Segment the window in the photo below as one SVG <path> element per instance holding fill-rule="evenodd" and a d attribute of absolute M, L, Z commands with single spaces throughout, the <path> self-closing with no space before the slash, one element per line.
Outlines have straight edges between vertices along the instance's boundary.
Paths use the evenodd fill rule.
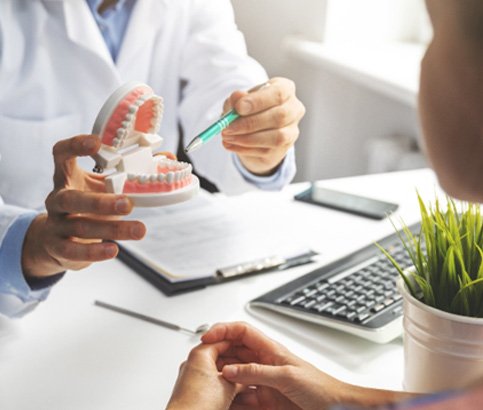
<path fill-rule="evenodd" d="M 397 41 L 417 43 L 427 43 L 431 37 L 431 28 L 425 7 L 424 0 L 328 0 L 324 41 L 329 42 L 388 42 Z"/>

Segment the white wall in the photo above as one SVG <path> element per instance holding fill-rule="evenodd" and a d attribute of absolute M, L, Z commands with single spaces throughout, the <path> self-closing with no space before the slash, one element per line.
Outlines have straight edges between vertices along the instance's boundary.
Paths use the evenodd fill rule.
<path fill-rule="evenodd" d="M 327 7 L 326 31 L 324 37 L 324 41 L 363 41 L 423 41 L 427 39 L 428 33 L 428 23 L 426 14 L 424 10 L 424 0 L 329 0 Z"/>
<path fill-rule="evenodd" d="M 264 65 L 271 76 L 284 75 L 289 71 L 287 60 L 282 49 L 283 39 L 288 35 L 300 35 L 313 40 L 322 40 L 324 31 L 324 19 L 327 0 L 232 0 L 235 11 L 238 26 L 245 34 L 250 54 Z"/>
<path fill-rule="evenodd" d="M 415 139 L 419 132 L 416 112 L 414 108 L 350 82 L 344 77 L 307 68 L 299 72 L 308 82 L 300 82 L 300 91 L 305 99 L 307 107 L 306 120 L 303 125 L 302 134 L 297 145 L 297 155 L 299 166 L 297 180 L 311 180 L 365 174 L 370 171 L 381 172 L 407 168 L 404 158 L 383 157 L 387 153 L 381 150 L 381 140 L 393 142 L 392 147 L 403 139 L 402 149 L 412 149 L 410 141 Z M 377 149 L 382 158 L 375 158 L 373 153 Z"/>
<path fill-rule="evenodd" d="M 312 180 L 366 173 L 379 170 L 369 163 L 375 157 L 368 151 L 373 139 L 383 139 L 401 135 L 408 136 L 416 142 L 419 131 L 415 109 L 369 90 L 333 73 L 328 73 L 314 67 L 289 58 L 283 48 L 283 39 L 290 35 L 300 35 L 307 39 L 323 41 L 327 28 L 332 27 L 331 36 L 337 35 L 337 20 L 325 19 L 328 7 L 341 7 L 334 16 L 343 13 L 343 6 L 354 0 L 233 0 L 238 25 L 246 37 L 250 54 L 263 64 L 271 76 L 279 75 L 291 78 L 296 82 L 299 97 L 307 107 L 307 113 L 301 124 L 301 135 L 296 145 L 298 169 L 296 181 Z M 422 0 L 391 0 L 391 3 L 405 1 L 418 2 Z M 414 32 L 405 31 L 403 35 L 412 36 Z M 387 2 L 390 0 L 370 0 L 374 2 Z M 400 167 L 394 162 L 394 169 Z M 406 168 L 408 164 L 399 166 Z"/>

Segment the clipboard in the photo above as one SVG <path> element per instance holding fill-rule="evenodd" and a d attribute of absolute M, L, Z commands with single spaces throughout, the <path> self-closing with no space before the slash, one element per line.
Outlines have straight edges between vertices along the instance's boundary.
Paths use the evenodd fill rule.
<path fill-rule="evenodd" d="M 214 285 L 269 271 L 286 269 L 290 267 L 310 262 L 318 254 L 304 241 L 305 235 L 289 202 L 281 201 L 278 193 L 267 193 L 261 196 L 247 194 L 237 197 L 228 197 L 201 193 L 194 199 L 183 204 L 158 208 L 137 208 L 128 218 L 142 220 L 148 229 L 144 240 L 118 243 L 120 250 L 118 258 L 149 282 L 167 295 L 173 295 Z"/>
<path fill-rule="evenodd" d="M 126 248 L 118 244 L 120 249 L 118 258 L 151 284 L 160 290 L 167 296 L 173 296 L 202 289 L 212 285 L 221 284 L 235 280 L 267 272 L 279 270 L 283 270 L 313 262 L 313 258 L 319 254 L 312 250 L 308 250 L 299 254 L 286 258 L 275 256 L 218 269 L 213 276 L 176 282 L 171 282 L 154 269 L 146 264 L 134 255 Z"/>

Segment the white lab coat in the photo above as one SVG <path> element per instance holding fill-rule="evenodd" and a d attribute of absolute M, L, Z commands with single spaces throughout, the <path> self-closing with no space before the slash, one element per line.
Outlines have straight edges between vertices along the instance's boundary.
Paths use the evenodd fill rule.
<path fill-rule="evenodd" d="M 201 131 L 221 114 L 223 100 L 233 91 L 251 87 L 266 80 L 266 73 L 256 62 L 247 56 L 244 40 L 234 23 L 233 11 L 229 0 L 138 0 L 133 11 L 116 64 L 112 60 L 105 43 L 85 0 L 0 0 L 0 181 L 0 194 L 5 204 L 28 208 L 40 208 L 52 187 L 53 164 L 51 152 L 55 141 L 79 134 L 90 133 L 96 115 L 105 100 L 116 87 L 130 79 L 148 83 L 165 100 L 165 113 L 160 133 L 165 138 L 161 150 L 176 152 L 179 136 L 178 127 L 180 123 L 188 140 Z M 235 193 L 251 188 L 238 172 L 229 153 L 225 152 L 218 137 L 192 155 L 194 167 L 226 193 Z M 0 241 L 20 209 L 0 205 Z M 86 157 L 84 167 L 92 168 L 93 162 Z"/>

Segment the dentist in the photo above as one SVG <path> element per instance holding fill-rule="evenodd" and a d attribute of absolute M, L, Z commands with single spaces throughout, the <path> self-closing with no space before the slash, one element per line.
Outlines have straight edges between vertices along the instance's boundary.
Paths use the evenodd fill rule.
<path fill-rule="evenodd" d="M 102 194 L 103 179 L 86 171 L 93 165 L 86 157 L 100 149 L 95 137 L 81 134 L 88 133 L 102 104 L 112 91 L 125 82 L 135 80 L 149 84 L 165 100 L 165 113 L 161 129 L 164 140 L 162 150 L 174 152 L 219 117 L 222 111 L 234 108 L 242 116 L 218 137 L 191 156 L 196 171 L 226 193 L 236 193 L 255 188 L 279 189 L 292 180 L 295 170 L 293 145 L 299 134 L 298 125 L 305 109 L 296 96 L 293 82 L 283 78 L 268 79 L 262 67 L 247 55 L 243 37 L 236 27 L 230 0 L 74 0 L 5 0 L 0 3 L 0 192 L 0 304 L 0 312 L 12 316 L 22 315 L 47 296 L 50 288 L 67 269 L 80 269 L 93 262 L 114 258 L 118 247 L 111 240 L 142 239 L 146 228 L 138 221 L 120 221 L 118 216 L 129 214 L 133 206 L 122 196 Z M 249 95 L 245 90 L 268 80 L 271 85 Z M 187 141 L 182 143 L 180 128 Z"/>

